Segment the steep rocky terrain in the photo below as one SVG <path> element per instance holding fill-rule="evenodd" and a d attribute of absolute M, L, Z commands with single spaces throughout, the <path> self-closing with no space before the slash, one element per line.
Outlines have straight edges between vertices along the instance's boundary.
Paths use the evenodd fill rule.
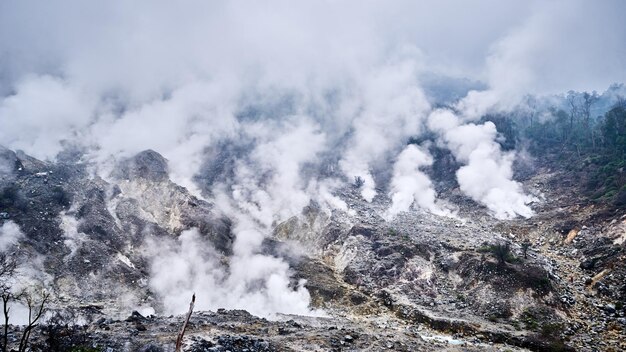
<path fill-rule="evenodd" d="M 337 195 L 348 204 L 350 211 L 328 211 L 311 202 L 300 214 L 274 226 L 274 235 L 264 241 L 264 254 L 285 258 L 293 270 L 293 281 L 305 279 L 312 306 L 324 312 L 324 317 L 278 315 L 269 321 L 238 310 L 194 313 L 185 340 L 185 351 L 382 350 L 584 350 L 622 350 L 626 348 L 626 283 L 626 216 L 623 211 L 586 201 L 566 171 L 540 164 L 525 174 L 525 189 L 542 199 L 533 205 L 536 215 L 530 219 L 494 220 L 486 210 L 462 195 L 452 182 L 441 181 L 441 195 L 458 207 L 457 217 L 442 217 L 416 211 L 401 214 L 389 222 L 382 217 L 391 201 L 382 194 L 369 203 L 362 200 L 355 186 L 345 186 Z M 89 163 L 80 162 L 80 155 L 63 154 L 56 163 L 42 162 L 19 152 L 2 149 L 0 157 L 12 167 L 0 179 L 0 215 L 2 224 L 15 223 L 24 234 L 12 255 L 37 264 L 53 297 L 49 307 L 52 318 L 34 332 L 32 350 L 93 351 L 172 351 L 183 316 L 163 316 L 162 301 L 149 287 L 150 269 L 144 247 L 145 241 L 177 237 L 183 230 L 194 228 L 214 246 L 221 262 L 229 263 L 234 239 L 230 220 L 216 210 L 213 204 L 190 193 L 169 180 L 167 161 L 154 151 L 145 151 L 118 164 L 107 181 L 95 175 Z M 18 339 L 20 327 L 14 327 L 9 338 Z M 286 253 L 285 247 L 295 245 L 300 251 Z"/>

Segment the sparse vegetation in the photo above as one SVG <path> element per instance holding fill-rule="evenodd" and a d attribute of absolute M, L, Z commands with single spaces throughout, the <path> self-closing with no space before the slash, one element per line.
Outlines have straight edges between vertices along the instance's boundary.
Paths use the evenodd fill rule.
<path fill-rule="evenodd" d="M 507 263 L 512 263 L 517 261 L 519 259 L 512 254 L 511 250 L 510 243 L 506 242 L 497 243 L 492 245 L 485 246 L 478 249 L 479 252 L 486 253 L 491 253 L 497 260 L 499 265 L 503 265 Z"/>
<path fill-rule="evenodd" d="M 26 304 L 28 311 L 28 322 L 21 336 L 18 352 L 26 352 L 32 331 L 38 325 L 38 321 L 40 320 L 47 308 L 47 304 L 50 298 L 50 294 L 43 289 L 37 288 L 30 291 L 26 291 L 21 294 L 23 302 Z"/>
<path fill-rule="evenodd" d="M 101 350 L 102 349 L 92 347 L 84 346 L 78 346 L 80 347 L 75 347 L 70 350 L 70 352 L 100 352 Z"/>
<path fill-rule="evenodd" d="M 505 264 L 508 261 L 512 254 L 511 255 L 510 244 L 508 243 L 499 243 L 501 244 L 496 244 L 492 246 L 491 246 L 490 250 L 491 252 L 496 258 L 501 265 Z"/>
<path fill-rule="evenodd" d="M 14 295 L 11 290 L 11 280 L 14 276 L 17 265 L 16 261 L 11 257 L 3 253 L 0 256 L 0 296 L 2 297 L 3 305 L 4 326 L 3 329 L 2 343 L 0 347 L 2 352 L 6 352 L 8 349 L 8 338 L 9 318 L 10 310 L 9 303 L 14 299 Z"/>
<path fill-rule="evenodd" d="M 538 311 L 534 308 L 526 308 L 520 316 L 520 321 L 524 323 L 527 329 L 536 332 L 536 334 L 533 339 L 539 344 L 544 346 L 551 351 L 561 351 L 566 350 L 566 346 L 559 335 L 563 328 L 562 323 L 553 321 L 548 318 L 552 314 L 546 311 L 542 312 Z"/>
<path fill-rule="evenodd" d="M 540 332 L 542 336 L 547 337 L 553 337 L 558 336 L 559 332 L 562 331 L 562 324 L 558 323 L 546 323 L 541 325 L 541 327 Z"/>
<path fill-rule="evenodd" d="M 18 352 L 23 352 L 27 350 L 31 333 L 38 325 L 39 321 L 47 309 L 47 304 L 50 298 L 50 294 L 43 289 L 35 286 L 16 293 L 12 285 L 14 281 L 17 268 L 17 262 L 14 257 L 5 253 L 0 253 L 0 297 L 2 298 L 4 322 L 3 333 L 0 348 L 2 352 L 13 351 L 13 349 L 9 349 L 9 343 L 8 339 L 9 333 L 9 325 L 11 310 L 10 304 L 18 302 L 27 307 L 28 315 L 28 321 L 22 332 L 19 342 Z"/>
<path fill-rule="evenodd" d="M 596 202 L 611 202 L 618 207 L 626 206 L 626 99 L 620 98 L 608 112 L 601 116 L 592 116 L 593 107 L 599 99 L 596 92 L 569 92 L 567 96 L 567 109 L 552 108 L 541 120 L 537 118 L 538 111 L 531 109 L 507 115 L 489 115 L 483 119 L 493 122 L 504 138 L 501 141 L 502 147 L 507 150 L 516 148 L 516 144 L 523 143 L 535 155 L 552 155 L 556 163 L 561 165 L 565 170 L 576 173 L 586 181 L 586 188 L 589 196 Z"/>
<path fill-rule="evenodd" d="M 530 311 L 526 310 L 522 313 L 520 319 L 525 325 L 527 329 L 532 330 L 534 331 L 538 329 L 539 325 L 539 324 L 536 318 Z"/>
<path fill-rule="evenodd" d="M 522 250 L 522 254 L 523 252 L 524 259 L 528 259 L 527 258 L 528 249 L 531 247 L 531 243 L 527 240 L 526 240 L 521 244 Z"/>

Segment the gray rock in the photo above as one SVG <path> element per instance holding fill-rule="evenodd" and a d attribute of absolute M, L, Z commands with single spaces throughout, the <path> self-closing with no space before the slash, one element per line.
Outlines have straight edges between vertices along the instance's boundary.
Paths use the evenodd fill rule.
<path fill-rule="evenodd" d="M 612 314 L 616 312 L 616 308 L 614 304 L 608 304 L 604 306 L 605 313 L 606 312 Z"/>
<path fill-rule="evenodd" d="M 152 150 L 147 150 L 137 154 L 134 156 L 121 162 L 120 163 L 117 170 L 112 174 L 120 180 L 141 178 L 153 181 L 164 181 L 168 180 L 168 169 L 167 160 L 158 153 Z"/>

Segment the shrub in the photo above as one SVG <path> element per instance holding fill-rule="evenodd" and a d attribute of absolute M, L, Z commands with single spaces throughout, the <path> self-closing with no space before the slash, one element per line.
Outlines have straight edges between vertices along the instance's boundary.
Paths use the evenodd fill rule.
<path fill-rule="evenodd" d="M 527 258 L 527 254 L 528 250 L 531 246 L 531 243 L 527 240 L 525 240 L 522 244 L 522 251 L 525 259 Z"/>
<path fill-rule="evenodd" d="M 512 253 L 511 250 L 510 243 L 506 242 L 494 244 L 486 247 L 481 247 L 478 252 L 489 252 L 497 259 L 499 264 L 503 265 L 507 262 L 514 262 L 518 260 Z"/>

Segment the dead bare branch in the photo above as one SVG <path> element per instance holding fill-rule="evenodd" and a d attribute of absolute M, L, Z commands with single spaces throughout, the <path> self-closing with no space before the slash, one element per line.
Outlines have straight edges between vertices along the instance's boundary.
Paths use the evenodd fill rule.
<path fill-rule="evenodd" d="M 26 300 L 29 312 L 29 320 L 28 324 L 25 329 L 20 340 L 20 344 L 18 350 L 20 352 L 26 351 L 28 343 L 32 330 L 38 325 L 37 323 L 45 311 L 45 307 L 50 297 L 49 293 L 44 291 L 41 295 L 41 299 L 39 303 L 40 304 L 36 304 L 35 299 L 33 295 L 27 295 Z"/>
<path fill-rule="evenodd" d="M 181 352 L 182 350 L 182 341 L 189 321 L 192 314 L 195 302 L 195 292 L 192 296 L 192 299 L 190 304 L 189 311 L 176 341 L 176 347 L 175 351 L 177 352 Z"/>

